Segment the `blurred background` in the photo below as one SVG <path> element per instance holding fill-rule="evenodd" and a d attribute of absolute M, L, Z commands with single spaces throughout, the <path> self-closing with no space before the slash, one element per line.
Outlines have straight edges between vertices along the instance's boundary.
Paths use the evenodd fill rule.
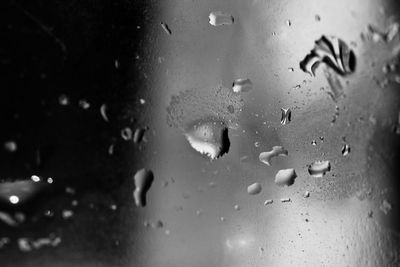
<path fill-rule="evenodd" d="M 2 1 L 0 9 L 0 76 L 2 80 L 0 114 L 0 256 L 1 266 L 159 266 L 168 267 L 191 266 L 400 266 L 399 155 L 400 113 L 400 66 L 399 3 L 395 1 L 352 0 L 328 1 L 195 0 L 139 1 L 15 1 Z M 186 129 L 193 123 L 209 118 L 210 113 L 228 127 L 229 151 L 215 160 L 200 153 L 188 142 Z M 315 75 L 302 71 L 300 64 L 322 36 L 333 36 L 344 42 L 337 48 L 333 40 L 330 56 L 337 63 L 321 62 L 315 69 Z M 155 177 L 146 195 L 146 206 L 137 206 L 133 193 L 139 184 L 134 175 L 143 168 L 153 171 Z M 344 46 L 353 51 L 356 59 L 354 71 L 339 73 L 337 67 L 346 60 L 341 55 Z M 280 186 L 274 181 L 277 171 L 292 168 L 298 174 L 292 185 Z M 270 167 L 259 160 L 260 153 L 271 151 L 274 146 L 284 146 L 289 156 L 272 157 Z M 232 84 L 239 79 L 249 79 L 252 89 L 233 94 Z M 329 162 L 330 168 L 317 177 L 310 172 L 317 161 Z M 213 25 L 210 13 L 226 19 L 223 25 Z M 282 109 L 291 109 L 291 121 L 282 123 Z M 262 191 L 254 195 L 247 188 L 256 182 Z"/>

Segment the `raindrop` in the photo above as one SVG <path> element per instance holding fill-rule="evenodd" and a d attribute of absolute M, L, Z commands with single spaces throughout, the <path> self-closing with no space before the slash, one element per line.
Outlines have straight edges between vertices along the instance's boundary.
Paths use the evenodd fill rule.
<path fill-rule="evenodd" d="M 16 152 L 18 147 L 16 142 L 14 141 L 6 141 L 4 144 L 4 148 L 6 151 L 11 153 Z"/>
<path fill-rule="evenodd" d="M 281 113 L 282 111 L 281 118 L 281 123 L 282 125 L 286 125 L 286 124 L 290 123 L 291 119 L 291 110 L 290 108 L 284 109 L 286 108 L 281 108 Z"/>
<path fill-rule="evenodd" d="M 19 202 L 19 197 L 15 195 L 11 195 L 9 198 L 10 203 L 13 204 L 18 204 Z"/>
<path fill-rule="evenodd" d="M 315 42 L 315 45 L 313 50 L 300 62 L 300 67 L 304 72 L 308 73 L 312 76 L 315 76 L 315 71 L 319 64 L 322 62 L 326 64 L 333 69 L 338 73 L 342 75 L 346 75 L 354 72 L 355 68 L 356 59 L 354 53 L 343 40 L 332 36 L 323 36 Z"/>
<path fill-rule="evenodd" d="M 297 176 L 297 175 L 294 169 L 292 168 L 288 168 L 290 169 L 285 169 L 279 170 L 275 176 L 275 184 L 277 184 L 279 186 L 289 186 L 293 184 Z"/>
<path fill-rule="evenodd" d="M 207 155 L 212 159 L 217 158 L 228 152 L 230 144 L 228 134 L 228 128 L 237 129 L 240 115 L 240 111 L 243 105 L 240 95 L 234 93 L 228 89 L 221 86 L 213 88 L 207 88 L 200 90 L 192 89 L 182 92 L 177 96 L 173 96 L 167 109 L 167 123 L 171 126 L 180 129 L 194 150 Z M 236 113 L 230 113 L 227 106 L 232 105 Z"/>
<path fill-rule="evenodd" d="M 258 141 L 257 140 L 254 144 L 254 146 L 258 148 L 259 146 L 260 148 L 260 142 Z"/>
<path fill-rule="evenodd" d="M 47 180 L 47 183 L 52 184 L 53 182 L 53 180 L 50 176 Z"/>
<path fill-rule="evenodd" d="M 144 105 L 146 102 L 143 98 L 140 98 L 139 100 L 140 104 Z"/>
<path fill-rule="evenodd" d="M 309 191 L 305 191 L 303 195 L 304 198 L 308 198 L 310 196 L 310 192 Z"/>
<path fill-rule="evenodd" d="M 316 140 L 312 140 L 311 143 L 311 145 L 316 146 L 317 145 Z"/>
<path fill-rule="evenodd" d="M 289 198 L 281 198 L 280 200 L 282 203 L 291 202 L 291 199 Z"/>
<path fill-rule="evenodd" d="M 259 155 L 259 160 L 269 166 L 271 165 L 271 162 L 270 162 L 273 157 L 282 156 L 286 156 L 288 155 L 288 151 L 281 146 L 274 146 L 271 151 L 265 152 L 261 152 Z"/>
<path fill-rule="evenodd" d="M 69 100 L 68 96 L 64 95 L 66 94 L 62 94 L 60 95 L 58 101 L 59 99 L 59 104 L 63 106 L 65 106 L 69 104 Z"/>
<path fill-rule="evenodd" d="M 266 206 L 272 204 L 273 204 L 273 200 L 271 199 L 267 199 L 266 201 L 265 199 L 264 205 Z"/>
<path fill-rule="evenodd" d="M 290 67 L 288 69 L 289 72 L 294 72 L 294 68 Z"/>
<path fill-rule="evenodd" d="M 160 22 L 160 24 L 163 30 L 169 35 L 173 34 L 172 33 L 169 27 L 166 23 L 162 22 Z"/>
<path fill-rule="evenodd" d="M 348 144 L 344 144 L 341 151 L 343 156 L 347 156 L 350 152 L 350 146 Z"/>
<path fill-rule="evenodd" d="M 102 104 L 100 108 L 100 113 L 102 117 L 105 120 L 103 121 L 109 122 L 109 120 L 107 114 L 107 106 L 106 104 Z"/>
<path fill-rule="evenodd" d="M 73 211 L 71 210 L 63 210 L 62 212 L 62 216 L 64 219 L 68 219 L 72 217 L 73 215 Z"/>
<path fill-rule="evenodd" d="M 121 130 L 121 136 L 123 140 L 128 141 L 132 139 L 132 131 L 129 127 L 125 127 L 125 128 Z"/>
<path fill-rule="evenodd" d="M 230 25 L 234 23 L 234 19 L 232 15 L 224 13 L 223 13 L 220 11 L 214 11 L 209 14 L 209 24 L 210 24 L 213 26 L 215 26 Z"/>
<path fill-rule="evenodd" d="M 119 60 L 117 59 L 114 60 L 114 65 L 116 69 L 118 69 L 120 65 L 119 62 Z"/>
<path fill-rule="evenodd" d="M 81 108 L 86 110 L 87 109 L 91 108 L 90 107 L 90 104 L 87 100 L 83 99 L 79 100 L 79 103 L 78 103 Z"/>
<path fill-rule="evenodd" d="M 253 85 L 250 79 L 237 79 L 233 82 L 232 87 L 233 92 L 238 93 L 244 92 L 248 92 L 252 90 L 253 86 Z"/>
<path fill-rule="evenodd" d="M 253 195 L 259 194 L 262 190 L 262 187 L 260 183 L 254 183 L 250 185 L 247 188 L 247 190 L 248 194 Z"/>
<path fill-rule="evenodd" d="M 390 203 L 385 199 L 384 201 L 383 199 L 383 201 L 379 208 L 380 208 L 380 209 L 386 216 L 389 213 L 392 207 Z"/>
<path fill-rule="evenodd" d="M 213 159 L 219 158 L 229 151 L 230 143 L 228 135 L 228 129 L 222 122 L 208 121 L 210 122 L 201 121 L 194 124 L 191 130 L 188 129 L 185 134 L 185 136 L 192 148 L 202 154 L 204 154 Z"/>
<path fill-rule="evenodd" d="M 236 204 L 235 206 L 234 204 L 234 208 L 237 212 L 238 211 L 240 210 L 240 206 Z"/>
<path fill-rule="evenodd" d="M 286 20 L 286 24 L 289 28 L 291 25 L 291 21 L 290 20 Z"/>
<path fill-rule="evenodd" d="M 329 161 L 323 161 L 319 160 L 312 163 L 312 164 L 308 166 L 308 171 L 310 175 L 314 177 L 319 178 L 323 177 L 325 174 L 331 170 L 331 166 Z"/>
<path fill-rule="evenodd" d="M 137 128 L 135 131 L 133 138 L 134 143 L 136 143 L 136 144 L 141 142 L 143 138 L 144 134 L 146 130 L 143 128 Z"/>
<path fill-rule="evenodd" d="M 134 174 L 134 179 L 135 189 L 133 194 L 136 206 L 141 207 L 147 206 L 146 205 L 146 195 L 151 186 L 154 179 L 154 176 L 151 170 L 141 169 Z"/>

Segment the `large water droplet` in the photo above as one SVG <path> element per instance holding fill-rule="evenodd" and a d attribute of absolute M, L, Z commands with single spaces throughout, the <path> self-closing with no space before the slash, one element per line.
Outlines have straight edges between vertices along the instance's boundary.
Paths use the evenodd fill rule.
<path fill-rule="evenodd" d="M 147 206 L 146 205 L 146 195 L 152 184 L 154 179 L 154 176 L 151 170 L 143 169 L 139 169 L 134 176 L 135 189 L 133 194 L 136 206 L 141 207 Z"/>
<path fill-rule="evenodd" d="M 275 176 L 275 183 L 279 186 L 289 186 L 293 184 L 297 176 L 297 175 L 294 169 L 292 168 L 288 168 L 290 169 L 285 169 L 279 170 Z"/>
<path fill-rule="evenodd" d="M 209 23 L 214 26 L 230 25 L 234 23 L 234 19 L 232 15 L 224 13 L 220 11 L 214 11 L 209 14 Z"/>
<path fill-rule="evenodd" d="M 288 151 L 281 146 L 274 146 L 271 151 L 265 152 L 261 152 L 259 155 L 259 160 L 269 166 L 271 165 L 271 162 L 270 162 L 273 157 L 282 156 L 286 156 L 288 155 Z"/>
<path fill-rule="evenodd" d="M 230 143 L 228 135 L 228 128 L 222 122 L 208 121 L 201 121 L 194 124 L 194 125 L 186 130 L 185 136 L 192 147 L 194 149 L 200 153 L 206 155 L 212 159 L 215 159 L 223 155 L 229 151 Z"/>
<path fill-rule="evenodd" d="M 311 176 L 318 178 L 322 177 L 328 172 L 331 170 L 331 166 L 329 161 L 319 160 L 312 163 L 312 164 L 308 166 L 308 171 Z"/>
<path fill-rule="evenodd" d="M 262 187 L 260 183 L 254 183 L 250 185 L 249 185 L 247 189 L 248 194 L 253 195 L 259 194 L 262 190 Z"/>
<path fill-rule="evenodd" d="M 315 76 L 315 71 L 319 64 L 322 62 L 326 64 L 333 69 L 338 73 L 342 75 L 346 75 L 354 72 L 356 64 L 356 59 L 354 53 L 343 40 L 332 36 L 323 36 L 315 42 L 315 45 L 313 50 L 300 62 L 300 67 L 304 72 L 308 73 L 312 76 Z"/>
<path fill-rule="evenodd" d="M 252 90 L 253 86 L 253 85 L 250 79 L 237 79 L 233 82 L 232 87 L 233 92 L 238 93 L 244 92 L 248 92 Z"/>
<path fill-rule="evenodd" d="M 290 123 L 291 119 L 291 110 L 290 108 L 284 109 L 286 108 L 281 108 L 281 123 L 282 125 L 286 125 L 286 124 Z"/>

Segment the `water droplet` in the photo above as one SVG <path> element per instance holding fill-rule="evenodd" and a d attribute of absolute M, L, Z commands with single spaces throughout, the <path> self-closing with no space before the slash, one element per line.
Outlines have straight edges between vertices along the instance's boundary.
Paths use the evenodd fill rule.
<path fill-rule="evenodd" d="M 260 144 L 261 145 L 259 141 L 256 141 L 254 144 L 254 146 L 258 148 L 259 146 L 260 148 Z"/>
<path fill-rule="evenodd" d="M 389 213 L 392 207 L 390 203 L 385 199 L 384 201 L 383 199 L 383 201 L 379 208 L 380 208 L 380 209 L 386 216 Z"/>
<path fill-rule="evenodd" d="M 322 143 L 324 140 L 324 136 L 320 136 L 319 138 L 321 141 Z"/>
<path fill-rule="evenodd" d="M 281 108 L 281 123 L 282 125 L 286 125 L 286 124 L 290 123 L 291 119 L 291 110 L 290 108 L 284 109 L 286 108 Z"/>
<path fill-rule="evenodd" d="M 223 222 L 225 222 L 225 218 L 224 217 L 220 217 L 220 221 Z"/>
<path fill-rule="evenodd" d="M 237 129 L 240 115 L 243 104 L 239 94 L 235 94 L 230 89 L 219 86 L 214 88 L 192 89 L 182 92 L 177 96 L 173 96 L 167 109 L 167 123 L 172 126 L 181 130 L 185 137 L 196 151 L 209 155 L 212 159 L 218 157 L 226 153 L 229 147 L 228 128 Z M 228 105 L 232 105 L 235 111 L 234 113 L 230 113 L 228 109 Z"/>
<path fill-rule="evenodd" d="M 313 50 L 300 62 L 300 67 L 304 72 L 308 73 L 312 76 L 315 76 L 315 71 L 319 64 L 322 62 L 326 64 L 338 73 L 342 75 L 346 75 L 354 72 L 356 60 L 354 52 L 350 49 L 346 43 L 340 39 L 332 36 L 323 36 L 315 42 L 315 45 Z"/>
<path fill-rule="evenodd" d="M 53 182 L 53 180 L 50 176 L 47 180 L 47 183 L 52 184 Z"/>
<path fill-rule="evenodd" d="M 317 14 L 315 16 L 315 21 L 317 21 L 317 22 L 321 21 L 321 17 Z"/>
<path fill-rule="evenodd" d="M 372 210 L 368 212 L 368 218 L 372 218 L 373 216 L 373 211 Z"/>
<path fill-rule="evenodd" d="M 161 228 L 165 225 L 164 224 L 161 220 L 157 220 L 155 223 L 151 223 L 151 227 L 155 229 L 156 228 Z"/>
<path fill-rule="evenodd" d="M 166 23 L 162 22 L 160 22 L 160 24 L 163 30 L 169 35 L 173 34 L 172 33 L 169 27 Z"/>
<path fill-rule="evenodd" d="M 237 93 L 248 92 L 252 90 L 253 86 L 253 85 L 250 79 L 237 79 L 233 82 L 232 87 L 233 92 Z"/>
<path fill-rule="evenodd" d="M 247 189 L 248 194 L 253 195 L 259 194 L 262 190 L 262 188 L 261 184 L 256 182 L 257 183 L 254 183 L 248 186 Z"/>
<path fill-rule="evenodd" d="M 316 146 L 317 145 L 316 140 L 312 140 L 311 143 L 311 145 Z"/>
<path fill-rule="evenodd" d="M 141 98 L 139 100 L 140 104 L 144 105 L 146 103 L 145 99 Z"/>
<path fill-rule="evenodd" d="M 215 26 L 230 25 L 234 23 L 234 19 L 231 15 L 224 13 L 220 11 L 214 11 L 209 14 L 209 24 L 210 24 L 213 26 Z"/>
<path fill-rule="evenodd" d="M 68 96 L 64 95 L 66 94 L 62 94 L 60 95 L 58 101 L 59 99 L 59 104 L 63 106 L 65 106 L 69 105 L 69 100 Z"/>
<path fill-rule="evenodd" d="M 6 224 L 13 227 L 18 226 L 18 222 L 9 214 L 5 212 L 1 211 L 0 212 L 0 221 L 1 221 Z"/>
<path fill-rule="evenodd" d="M 106 104 L 102 104 L 100 108 L 100 113 L 101 115 L 104 120 L 104 121 L 109 122 L 109 120 L 107 116 L 107 106 Z"/>
<path fill-rule="evenodd" d="M 136 206 L 141 207 L 147 206 L 146 205 L 146 195 L 152 184 L 154 179 L 154 176 L 151 170 L 141 169 L 134 174 L 134 179 L 135 189 L 133 194 Z"/>
<path fill-rule="evenodd" d="M 294 72 L 294 68 L 290 67 L 288 69 L 289 72 Z"/>
<path fill-rule="evenodd" d="M 285 169 L 279 170 L 275 176 L 275 184 L 277 184 L 279 186 L 289 186 L 293 184 L 297 176 L 297 175 L 294 169 L 292 168 L 288 168 L 290 169 Z"/>
<path fill-rule="evenodd" d="M 237 212 L 238 211 L 240 210 L 240 206 L 236 204 L 235 206 L 234 204 L 234 208 Z"/>
<path fill-rule="evenodd" d="M 10 203 L 13 204 L 18 204 L 19 202 L 19 197 L 15 195 L 11 195 L 9 198 Z"/>
<path fill-rule="evenodd" d="M 11 239 L 7 237 L 4 237 L 0 238 L 0 249 L 4 247 L 5 245 L 9 244 L 11 240 L 9 240 Z"/>
<path fill-rule="evenodd" d="M 132 134 L 133 134 L 131 129 L 129 127 L 125 127 L 125 128 L 121 130 L 121 136 L 123 140 L 128 141 L 132 139 Z"/>
<path fill-rule="evenodd" d="M 301 86 L 302 85 L 298 84 L 296 85 L 291 89 L 293 89 L 297 90 L 301 88 Z"/>
<path fill-rule="evenodd" d="M 11 153 L 16 152 L 18 147 L 16 142 L 14 141 L 6 141 L 4 144 L 4 148 L 6 151 Z"/>
<path fill-rule="evenodd" d="M 70 187 L 66 187 L 65 190 L 66 193 L 72 195 L 74 195 L 76 191 L 75 190 L 74 188 Z"/>
<path fill-rule="evenodd" d="M 291 21 L 290 20 L 286 20 L 286 24 L 289 28 L 291 25 Z"/>
<path fill-rule="evenodd" d="M 348 144 L 344 144 L 341 151 L 343 156 L 347 156 L 350 152 L 350 146 Z"/>
<path fill-rule="evenodd" d="M 90 104 L 87 100 L 83 99 L 79 100 L 79 103 L 78 103 L 81 108 L 86 110 L 87 109 L 91 108 L 90 107 Z"/>
<path fill-rule="evenodd" d="M 210 121 L 201 121 L 194 124 L 191 128 L 186 130 L 185 136 L 192 148 L 199 152 L 199 153 L 204 154 L 213 159 L 219 158 L 229 151 L 230 143 L 228 135 L 228 129 L 222 122 Z"/>
<path fill-rule="evenodd" d="M 329 161 L 328 161 L 319 160 L 312 163 L 312 164 L 308 166 L 308 171 L 310 175 L 314 177 L 319 178 L 323 177 L 325 174 L 331 170 L 331 166 Z"/>
<path fill-rule="evenodd" d="M 288 155 L 288 151 L 281 146 L 274 146 L 271 151 L 265 152 L 261 152 L 259 155 L 259 160 L 269 166 L 271 165 L 271 162 L 270 162 L 273 157 L 282 156 L 286 156 Z"/>
<path fill-rule="evenodd" d="M 310 196 L 310 192 L 309 191 L 305 191 L 303 195 L 304 198 L 308 198 Z"/>
<path fill-rule="evenodd" d="M 230 113 L 234 113 L 235 111 L 233 106 L 231 105 L 230 104 L 227 108 Z"/>
<path fill-rule="evenodd" d="M 72 217 L 73 215 L 73 211 L 71 210 L 63 210 L 62 212 L 62 216 L 64 219 L 68 219 Z"/>
<path fill-rule="evenodd" d="M 77 200 L 73 200 L 71 203 L 72 206 L 77 206 L 78 205 L 78 201 Z"/>
<path fill-rule="evenodd" d="M 202 209 L 198 209 L 200 210 L 196 210 L 196 215 L 199 216 L 203 213 Z"/>
<path fill-rule="evenodd" d="M 281 198 L 280 200 L 282 203 L 291 202 L 291 199 L 289 198 Z"/>
<path fill-rule="evenodd" d="M 272 204 L 273 204 L 273 200 L 271 199 L 267 199 L 266 201 L 265 199 L 264 205 L 266 206 Z"/>

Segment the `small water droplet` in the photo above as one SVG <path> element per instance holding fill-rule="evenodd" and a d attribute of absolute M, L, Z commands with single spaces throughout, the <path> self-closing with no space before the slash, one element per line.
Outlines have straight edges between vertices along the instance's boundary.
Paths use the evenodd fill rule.
<path fill-rule="evenodd" d="M 237 212 L 238 211 L 240 210 L 240 206 L 236 204 L 235 206 L 234 204 L 234 208 Z"/>
<path fill-rule="evenodd" d="M 4 148 L 6 151 L 11 153 L 16 152 L 18 147 L 16 142 L 14 141 L 6 141 L 4 144 Z"/>
<path fill-rule="evenodd" d="M 305 191 L 303 195 L 304 198 L 308 198 L 310 196 L 310 192 L 309 191 Z"/>
<path fill-rule="evenodd" d="M 69 105 L 69 99 L 67 95 L 63 94 L 60 95 L 58 101 L 59 99 L 59 104 L 63 106 L 65 106 Z"/>
<path fill-rule="evenodd" d="M 90 107 L 90 104 L 87 100 L 83 99 L 79 100 L 79 103 L 78 103 L 81 108 L 86 110 L 87 109 L 91 108 Z"/>
<path fill-rule="evenodd" d="M 286 24 L 289 28 L 291 25 L 291 21 L 290 20 L 286 20 Z"/>
<path fill-rule="evenodd" d="M 232 15 L 224 13 L 220 11 L 214 11 L 209 14 L 209 24 L 210 24 L 213 26 L 215 26 L 230 25 L 234 23 L 234 19 Z"/>
<path fill-rule="evenodd" d="M 294 72 L 294 68 L 290 67 L 288 69 L 289 72 Z"/>
<path fill-rule="evenodd" d="M 134 198 L 136 206 L 141 207 L 147 206 L 146 205 L 146 195 L 152 184 L 154 179 L 154 176 L 151 170 L 143 169 L 139 169 L 134 176 L 134 179 L 135 189 L 133 193 Z"/>
<path fill-rule="evenodd" d="M 123 140 L 128 141 L 132 139 L 132 134 L 133 134 L 131 129 L 128 127 L 126 127 L 122 129 L 121 132 L 121 136 Z"/>
<path fill-rule="evenodd" d="M 144 105 L 146 102 L 146 100 L 142 98 L 139 99 L 140 104 Z"/>
<path fill-rule="evenodd" d="M 260 144 L 261 145 L 259 141 L 256 141 L 254 144 L 254 146 L 258 148 L 259 146 L 260 148 Z"/>
<path fill-rule="evenodd" d="M 325 174 L 331 170 L 331 166 L 329 161 L 325 160 L 319 160 L 312 163 L 312 164 L 308 166 L 308 171 L 310 175 L 314 177 L 319 178 L 323 177 Z"/>
<path fill-rule="evenodd" d="M 10 203 L 13 204 L 18 204 L 19 202 L 19 197 L 15 195 L 11 195 L 9 198 Z"/>
<path fill-rule="evenodd" d="M 225 218 L 224 217 L 220 217 L 220 221 L 223 222 L 225 222 Z"/>
<path fill-rule="evenodd" d="M 169 35 L 173 34 L 172 33 L 169 27 L 166 23 L 162 22 L 160 22 L 160 24 L 163 30 Z"/>
<path fill-rule="evenodd" d="M 291 199 L 289 198 L 282 198 L 279 200 L 283 203 L 291 202 Z"/>
<path fill-rule="evenodd" d="M 297 175 L 294 169 L 292 168 L 288 168 L 290 169 L 285 169 L 279 170 L 275 176 L 275 184 L 277 184 L 279 186 L 289 186 L 293 184 L 297 176 Z"/>
<path fill-rule="evenodd" d="M 68 219 L 72 217 L 73 215 L 73 211 L 71 210 L 63 210 L 62 212 L 62 216 L 64 219 Z"/>
<path fill-rule="evenodd" d="M 392 206 L 386 199 L 384 200 L 383 201 L 379 208 L 380 208 L 380 209 L 386 216 L 389 213 L 392 207 Z"/>
<path fill-rule="evenodd" d="M 284 109 L 286 108 L 281 108 L 281 123 L 282 125 L 286 125 L 286 124 L 290 123 L 291 119 L 291 110 L 290 108 Z"/>
<path fill-rule="evenodd" d="M 301 86 L 302 85 L 298 84 L 296 85 L 291 89 L 293 89 L 297 90 L 301 88 Z"/>
<path fill-rule="evenodd" d="M 52 184 L 53 182 L 53 180 L 50 176 L 47 180 L 47 183 Z"/>
<path fill-rule="evenodd" d="M 100 113 L 102 117 L 105 120 L 103 121 L 109 122 L 109 120 L 107 114 L 107 106 L 106 104 L 102 104 L 100 108 Z"/>
<path fill-rule="evenodd" d="M 120 63 L 119 65 L 119 60 L 117 59 L 114 60 L 114 65 L 116 69 L 119 69 Z"/>
<path fill-rule="evenodd" d="M 156 222 L 151 224 L 151 227 L 155 229 L 156 228 L 161 228 L 165 225 L 164 224 L 161 220 L 157 220 Z"/>
<path fill-rule="evenodd" d="M 270 162 L 273 157 L 282 156 L 286 156 L 288 155 L 288 151 L 281 146 L 274 146 L 271 151 L 265 152 L 261 152 L 259 155 L 259 160 L 269 166 L 271 165 L 271 162 Z"/>
<path fill-rule="evenodd" d="M 316 140 L 312 140 L 311 143 L 311 145 L 316 146 L 317 145 Z"/>
<path fill-rule="evenodd" d="M 237 79 L 233 82 L 232 87 L 233 92 L 237 93 L 248 92 L 252 90 L 253 86 L 253 85 L 250 79 Z"/>
<path fill-rule="evenodd" d="M 227 108 L 230 113 L 234 113 L 235 111 L 233 105 L 229 105 Z"/>
<path fill-rule="evenodd" d="M 316 14 L 315 17 L 315 21 L 319 22 L 320 20 L 321 22 L 321 18 L 320 15 Z"/>
<path fill-rule="evenodd" d="M 248 186 L 247 189 L 248 194 L 253 195 L 259 194 L 262 190 L 262 188 L 261 184 L 256 182 L 257 183 L 254 183 Z"/>
<path fill-rule="evenodd" d="M 199 216 L 203 213 L 202 209 L 198 209 L 200 210 L 196 210 L 196 215 Z"/>
<path fill-rule="evenodd" d="M 137 128 L 135 131 L 133 138 L 134 143 L 138 144 L 139 143 L 142 141 L 144 134 L 146 130 L 145 128 Z"/>
<path fill-rule="evenodd" d="M 350 146 L 348 144 L 344 144 L 341 151 L 343 156 L 347 156 L 350 152 Z"/>
<path fill-rule="evenodd" d="M 319 138 L 321 141 L 322 143 L 324 140 L 324 136 L 320 136 Z"/>
<path fill-rule="evenodd" d="M 272 199 L 268 199 L 266 200 L 265 200 L 264 204 L 265 206 L 273 204 L 273 200 Z"/>

